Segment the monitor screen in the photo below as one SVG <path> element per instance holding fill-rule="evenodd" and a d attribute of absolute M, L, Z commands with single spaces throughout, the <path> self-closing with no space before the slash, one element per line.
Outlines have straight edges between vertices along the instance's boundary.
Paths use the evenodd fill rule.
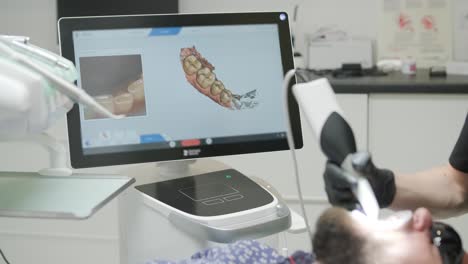
<path fill-rule="evenodd" d="M 131 18 L 125 26 L 107 27 L 69 27 L 71 49 L 65 48 L 61 25 L 62 54 L 74 61 L 79 72 L 78 85 L 113 113 L 126 115 L 123 119 L 117 120 L 105 118 L 82 106 L 75 106 L 68 117 L 72 167 L 88 167 L 141 162 L 184 159 L 279 150 L 287 149 L 286 136 L 287 125 L 282 87 L 284 73 L 292 67 L 292 54 L 288 31 L 280 32 L 288 28 L 284 13 L 253 13 L 242 16 L 252 20 L 243 20 L 234 14 L 214 15 L 174 15 L 158 17 L 167 20 L 183 17 L 205 18 L 206 23 L 184 23 L 165 25 L 155 17 L 153 25 L 134 23 L 140 21 L 145 23 L 144 16 L 132 17 L 122 17 L 119 22 Z M 292 104 L 292 114 L 297 148 L 302 145 L 297 106 Z M 120 19 L 117 17 L 89 20 L 89 25 L 108 25 L 108 19 Z M 225 24 L 226 16 L 232 16 L 237 23 Z M 263 19 L 255 23 L 255 17 Z M 280 40 L 287 37 L 288 41 Z"/>

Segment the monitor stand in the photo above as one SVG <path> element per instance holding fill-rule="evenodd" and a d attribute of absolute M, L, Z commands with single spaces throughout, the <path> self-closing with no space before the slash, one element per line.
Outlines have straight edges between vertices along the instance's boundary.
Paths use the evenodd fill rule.
<path fill-rule="evenodd" d="M 146 163 L 126 166 L 124 169 L 119 171 L 122 175 L 127 175 L 136 178 L 138 185 L 169 180 L 184 177 L 206 173 L 228 169 L 231 167 L 217 160 L 208 158 L 201 159 L 197 159 L 177 161 L 169 161 L 154 163 Z"/>
<path fill-rule="evenodd" d="M 160 177 L 167 180 L 172 179 L 178 178 L 189 175 L 193 175 L 195 173 L 191 172 L 192 168 L 191 167 L 197 163 L 197 160 L 193 159 L 195 160 L 172 161 L 166 162 L 160 162 L 156 164 L 157 168 L 158 168 Z"/>

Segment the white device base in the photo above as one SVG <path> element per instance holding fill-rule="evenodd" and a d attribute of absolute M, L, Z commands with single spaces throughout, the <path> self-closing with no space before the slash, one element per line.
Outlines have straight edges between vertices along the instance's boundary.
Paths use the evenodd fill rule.
<path fill-rule="evenodd" d="M 128 192 L 128 202 L 133 201 L 133 205 L 129 205 L 127 228 L 125 236 L 127 239 L 127 260 L 122 263 L 145 263 L 146 261 L 156 259 L 177 260 L 188 258 L 196 252 L 210 247 L 224 245 L 216 242 L 209 241 L 204 238 L 194 237 L 179 229 L 165 216 L 141 202 L 141 193 L 133 189 Z M 259 239 L 260 241 L 278 249 L 279 247 L 279 236 L 277 234 Z"/>
<path fill-rule="evenodd" d="M 122 242 L 125 243 L 121 248 L 127 251 L 122 258 L 124 263 L 140 263 L 157 258 L 159 259 L 178 260 L 184 258 L 188 258 L 194 253 L 205 248 L 218 245 L 218 243 L 211 242 L 202 237 L 194 237 L 178 229 L 167 216 L 170 212 L 169 208 L 164 208 L 164 205 L 158 205 L 152 198 L 146 197 L 140 192 L 133 188 L 122 197 L 122 201 L 121 216 L 125 216 L 121 225 L 125 228 L 122 235 L 123 237 Z M 144 164 L 131 167 L 125 170 L 120 172 L 135 178 L 138 180 L 138 185 L 154 182 L 168 180 L 159 176 L 157 168 L 152 164 Z M 190 174 L 184 176 L 194 175 L 227 169 L 229 168 L 224 164 L 208 159 L 199 159 L 197 163 L 190 166 Z M 265 237 L 259 240 L 279 250 L 279 236 L 277 234 Z M 214 219 L 213 224 L 219 227 L 232 227 L 235 221 L 228 223 L 221 215 L 220 219 Z M 277 200 L 274 205 L 270 205 L 272 213 L 276 209 Z M 245 219 L 245 215 L 239 215 L 237 220 L 241 219 Z"/>

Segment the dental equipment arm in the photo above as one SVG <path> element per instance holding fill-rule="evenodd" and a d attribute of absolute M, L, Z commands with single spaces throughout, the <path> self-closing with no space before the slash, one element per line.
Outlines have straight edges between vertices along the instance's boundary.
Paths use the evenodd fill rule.
<path fill-rule="evenodd" d="M 3 138 L 8 135 L 15 137 L 42 132 L 52 124 L 57 115 L 65 113 L 73 106 L 69 99 L 91 108 L 98 113 L 104 116 L 117 119 L 121 117 L 115 115 L 99 104 L 83 90 L 72 83 L 78 79 L 76 69 L 71 62 L 57 55 L 30 44 L 27 37 L 17 37 L 0 35 L 0 134 Z"/>
<path fill-rule="evenodd" d="M 0 141 L 31 141 L 38 143 L 47 148 L 50 156 L 50 167 L 39 171 L 43 175 L 71 175 L 72 171 L 67 165 L 67 153 L 64 144 L 46 133 L 47 129 L 54 125 L 58 119 L 63 118 L 73 105 L 73 101 L 85 105 L 105 117 L 118 119 L 122 117 L 115 115 L 99 104 L 83 90 L 73 84 L 78 79 L 78 73 L 73 63 L 53 53 L 30 44 L 28 37 L 21 37 L 0 35 Z"/>
<path fill-rule="evenodd" d="M 356 145 L 354 136 L 351 128 L 343 116 L 343 112 L 338 104 L 334 93 L 329 83 L 325 78 L 313 81 L 294 85 L 292 91 L 307 121 L 314 132 L 323 152 L 331 162 L 341 167 L 345 173 L 343 175 L 351 190 L 359 202 L 364 212 L 369 218 L 377 220 L 379 212 L 379 205 L 367 178 L 362 172 L 372 164 L 369 153 L 356 152 Z M 289 82 L 287 77 L 284 82 Z"/>

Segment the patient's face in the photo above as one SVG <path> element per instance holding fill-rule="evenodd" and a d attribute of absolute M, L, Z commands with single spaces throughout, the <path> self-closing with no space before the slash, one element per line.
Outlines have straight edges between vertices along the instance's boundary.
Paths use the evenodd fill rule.
<path fill-rule="evenodd" d="M 438 264 L 442 263 L 438 248 L 432 244 L 430 232 L 432 223 L 432 217 L 430 213 L 427 209 L 421 208 L 416 210 L 412 215 L 408 211 L 406 215 L 400 216 L 395 215 L 383 220 L 379 220 L 379 224 L 370 224 L 360 220 L 355 217 L 351 217 L 353 224 L 356 228 L 356 231 L 368 239 L 369 243 L 376 245 L 379 253 L 375 254 L 383 260 L 392 260 L 384 263 Z"/>

